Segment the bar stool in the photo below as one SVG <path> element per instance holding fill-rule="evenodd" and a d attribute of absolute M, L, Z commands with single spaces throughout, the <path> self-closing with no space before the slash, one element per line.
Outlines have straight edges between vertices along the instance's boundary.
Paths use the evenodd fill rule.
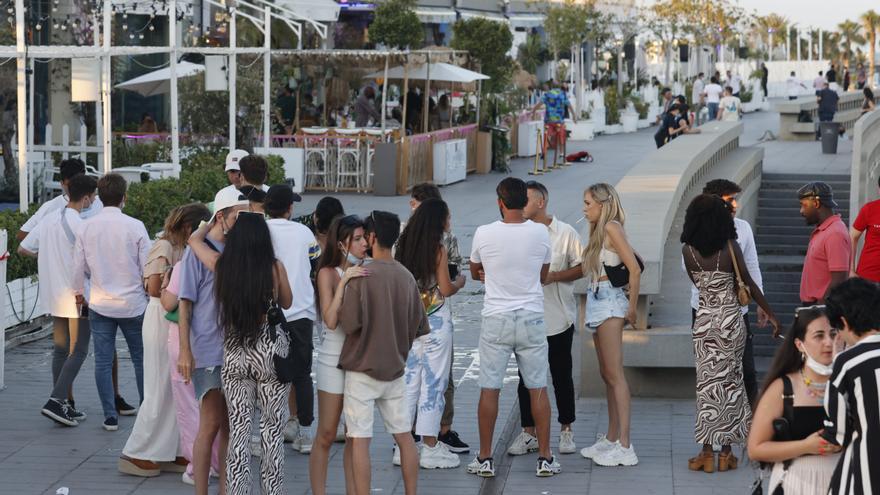
<path fill-rule="evenodd" d="M 328 128 L 303 128 L 302 130 L 304 141 L 306 172 L 306 187 L 315 186 L 319 179 L 324 189 L 329 189 L 329 181 L 330 169 L 329 165 L 328 132 Z"/>
<path fill-rule="evenodd" d="M 383 137 L 383 132 L 381 128 L 368 128 L 363 130 L 367 136 L 366 143 L 365 172 L 365 178 L 366 190 L 372 188 L 373 176 L 374 176 L 372 164 L 372 161 L 376 151 L 376 145 L 382 142 L 386 142 L 393 131 L 393 129 L 386 129 Z"/>
<path fill-rule="evenodd" d="M 336 142 L 337 148 L 336 165 L 336 182 L 335 191 L 338 192 L 340 186 L 344 184 L 346 177 L 353 177 L 357 191 L 361 193 L 361 139 L 362 129 L 357 128 L 353 129 L 337 128 L 334 133 L 338 135 Z"/>

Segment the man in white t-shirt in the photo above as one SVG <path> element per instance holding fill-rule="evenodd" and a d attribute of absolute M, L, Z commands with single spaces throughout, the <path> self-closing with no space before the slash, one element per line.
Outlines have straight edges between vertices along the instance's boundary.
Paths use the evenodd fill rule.
<path fill-rule="evenodd" d="M 313 325 L 316 318 L 315 298 L 310 276 L 312 266 L 321 254 L 321 250 L 311 230 L 299 223 L 291 221 L 295 202 L 301 201 L 301 197 L 286 185 L 273 185 L 269 189 L 263 205 L 265 213 L 270 217 L 267 223 L 272 239 L 275 256 L 285 267 L 291 288 L 297 294 L 291 307 L 283 311 L 286 321 L 281 327 L 288 332 L 298 359 L 293 360 L 297 364 L 288 401 L 290 416 L 284 430 L 285 440 L 292 442 L 292 448 L 304 454 L 310 453 L 312 445 L 311 426 L 314 419 L 313 386 L 311 376 L 313 341 Z"/>
<path fill-rule="evenodd" d="M 569 454 L 577 451 L 571 426 L 575 419 L 575 397 L 571 354 L 575 329 L 574 324 L 577 312 L 572 282 L 583 277 L 581 268 L 582 250 L 579 236 L 572 226 L 547 213 L 549 193 L 544 184 L 530 180 L 527 184 L 528 192 L 528 202 L 524 210 L 524 218 L 546 226 L 549 232 L 552 256 L 550 270 L 543 289 L 545 322 L 547 333 L 549 367 L 554 385 L 554 392 L 561 429 L 558 450 L 559 454 Z M 520 417 L 523 430 L 507 450 L 509 455 L 523 455 L 538 449 L 534 419 L 531 412 L 529 392 L 520 376 L 518 389 Z"/>
<path fill-rule="evenodd" d="M 727 79 L 727 85 L 731 87 L 733 92 L 732 95 L 738 98 L 740 97 L 740 94 L 742 83 L 741 79 L 739 75 L 728 70 L 726 71 Z"/>
<path fill-rule="evenodd" d="M 692 89 L 691 102 L 696 121 L 694 125 L 699 126 L 701 123 L 701 111 L 705 102 L 703 95 L 705 84 L 703 80 L 704 73 L 700 72 L 694 81 Z"/>
<path fill-rule="evenodd" d="M 724 91 L 724 97 L 720 100 L 719 107 L 719 120 L 726 121 L 730 121 L 734 122 L 739 121 L 742 113 L 742 107 L 740 99 L 733 94 L 733 89 L 729 86 L 727 86 Z"/>
<path fill-rule="evenodd" d="M 787 95 L 789 100 L 796 100 L 801 93 L 801 89 L 808 89 L 796 76 L 795 71 L 791 71 L 790 76 L 786 81 L 787 89 Z"/>
<path fill-rule="evenodd" d="M 18 249 L 19 254 L 37 257 L 40 282 L 40 299 L 46 304 L 53 319 L 53 337 L 54 347 L 52 360 L 53 387 L 49 399 L 40 412 L 45 416 L 65 426 L 77 426 L 79 421 L 85 419 L 85 414 L 78 412 L 73 405 L 72 385 L 88 353 L 90 337 L 90 328 L 88 320 L 77 306 L 73 287 L 74 251 L 76 236 L 82 222 L 80 212 L 94 202 L 97 183 L 95 178 L 80 174 L 68 180 L 66 186 L 69 201 L 65 207 L 48 213 L 22 241 Z"/>
<path fill-rule="evenodd" d="M 711 79 L 709 84 L 704 88 L 703 95 L 706 100 L 709 114 L 708 116 L 709 120 L 716 120 L 721 96 L 723 92 L 723 88 L 721 87 L 717 78 L 714 75 Z"/>
<path fill-rule="evenodd" d="M 30 232 L 34 230 L 41 220 L 49 213 L 63 209 L 68 205 L 69 199 L 67 195 L 68 187 L 70 180 L 77 175 L 84 174 L 86 170 L 84 162 L 77 158 L 72 158 L 61 161 L 59 165 L 59 172 L 62 194 L 42 204 L 38 210 L 21 226 L 16 238 L 20 241 Z M 80 212 L 80 216 L 84 219 L 89 218 L 99 212 L 103 206 L 99 199 L 95 198 L 94 202 Z"/>
<path fill-rule="evenodd" d="M 544 297 L 542 285 L 546 280 L 552 258 L 549 233 L 545 226 L 525 219 L 524 209 L 528 202 L 527 187 L 521 179 L 509 177 L 501 181 L 496 189 L 502 220 L 478 228 L 474 234 L 470 259 L 470 269 L 473 279 L 485 282 L 485 293 L 482 314 L 483 318 L 479 344 L 481 392 L 478 409 L 480 448 L 476 457 L 468 466 L 468 472 L 483 477 L 494 477 L 495 469 L 492 453 L 492 438 L 498 410 L 498 402 L 510 355 L 515 352 L 518 367 L 524 383 L 529 392 L 532 412 L 535 421 L 539 455 L 536 476 L 552 476 L 562 470 L 550 451 L 550 407 L 546 389 L 548 348 L 544 318 Z"/>

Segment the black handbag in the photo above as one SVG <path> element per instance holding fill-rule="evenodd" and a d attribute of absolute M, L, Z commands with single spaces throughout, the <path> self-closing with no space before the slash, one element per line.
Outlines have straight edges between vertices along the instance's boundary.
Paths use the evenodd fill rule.
<path fill-rule="evenodd" d="M 630 273 L 624 262 L 619 264 L 614 266 L 603 264 L 605 273 L 609 281 L 613 287 L 618 288 L 628 285 Z M 644 270 L 644 265 L 643 261 L 639 255 L 634 253 L 641 272 Z"/>
<path fill-rule="evenodd" d="M 277 378 L 282 383 L 291 383 L 295 376 L 295 355 L 292 351 L 293 340 L 283 325 L 286 321 L 283 312 L 273 299 L 267 312 L 267 322 L 270 333 L 271 341 L 275 343 L 275 349 L 273 355 L 273 362 Z"/>
<path fill-rule="evenodd" d="M 774 441 L 790 441 L 792 437 L 791 432 L 791 425 L 794 419 L 793 415 L 794 411 L 794 395 L 792 382 L 789 377 L 784 375 L 782 378 L 783 384 L 783 417 L 774 419 L 773 423 Z M 788 469 L 793 460 L 787 460 L 783 462 L 783 476 L 779 483 L 772 491 L 770 495 L 784 495 L 783 483 Z"/>

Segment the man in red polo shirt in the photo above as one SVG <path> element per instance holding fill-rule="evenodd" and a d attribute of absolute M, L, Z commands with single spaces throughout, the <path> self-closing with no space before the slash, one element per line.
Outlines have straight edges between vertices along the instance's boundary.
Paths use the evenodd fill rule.
<path fill-rule="evenodd" d="M 880 283 L 880 200 L 876 200 L 863 205 L 850 230 L 850 234 L 852 241 L 852 264 L 851 275 L 868 279 Z M 856 261 L 858 244 L 862 234 L 866 233 L 865 239 L 861 254 L 858 258 L 858 265 Z M 880 179 L 878 179 L 878 187 L 880 187 Z"/>
<path fill-rule="evenodd" d="M 804 263 L 800 287 L 800 298 L 804 305 L 823 304 L 829 290 L 847 279 L 850 271 L 851 241 L 846 226 L 839 215 L 832 210 L 838 206 L 834 200 L 832 188 L 826 182 L 812 182 L 802 187 L 798 192 L 800 203 L 800 213 L 806 220 L 807 224 L 817 226 L 811 235 Z"/>

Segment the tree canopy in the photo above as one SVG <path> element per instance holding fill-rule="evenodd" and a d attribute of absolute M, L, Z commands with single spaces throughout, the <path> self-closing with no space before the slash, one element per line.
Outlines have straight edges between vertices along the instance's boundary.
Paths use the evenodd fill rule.
<path fill-rule="evenodd" d="M 465 50 L 469 52 L 470 56 L 480 64 L 480 71 L 492 78 L 482 83 L 482 89 L 484 93 L 496 93 L 504 91 L 509 86 L 515 66 L 514 61 L 507 54 L 511 49 L 513 41 L 513 36 L 507 24 L 482 18 L 475 17 L 469 19 L 459 20 L 453 26 L 453 36 L 451 42 L 451 47 L 457 50 Z"/>
<path fill-rule="evenodd" d="M 416 0 L 383 0 L 376 8 L 373 20 L 369 28 L 369 34 L 371 41 L 383 44 L 389 48 L 410 49 L 419 48 L 424 38 L 424 32 L 422 24 L 415 12 Z"/>

